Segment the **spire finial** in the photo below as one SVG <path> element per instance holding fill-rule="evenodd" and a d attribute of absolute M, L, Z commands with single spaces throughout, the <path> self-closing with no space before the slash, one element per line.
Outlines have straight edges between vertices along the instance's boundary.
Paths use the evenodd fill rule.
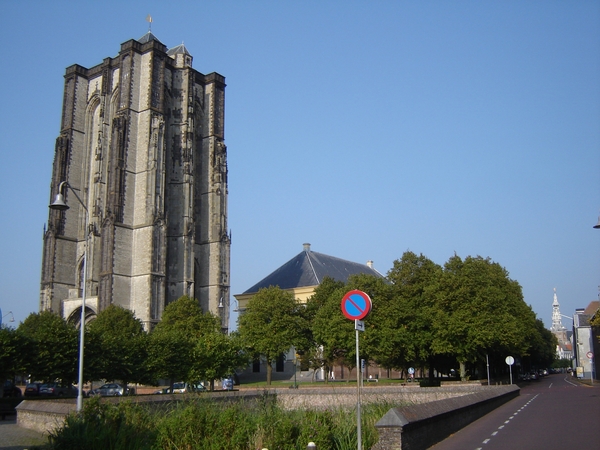
<path fill-rule="evenodd" d="M 152 18 L 150 14 L 148 14 L 146 18 L 146 20 L 149 24 L 149 28 L 148 31 L 151 32 L 151 30 Z"/>

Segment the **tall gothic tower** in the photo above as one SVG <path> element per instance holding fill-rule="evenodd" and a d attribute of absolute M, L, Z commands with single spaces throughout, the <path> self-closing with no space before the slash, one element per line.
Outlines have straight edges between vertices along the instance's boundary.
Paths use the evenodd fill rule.
<path fill-rule="evenodd" d="M 81 315 L 82 289 L 86 286 L 86 321 L 112 303 L 132 310 L 148 329 L 161 318 L 165 305 L 184 295 L 195 297 L 203 309 L 220 316 L 223 329 L 227 329 L 229 317 L 230 234 L 227 225 L 227 154 L 224 142 L 224 77 L 216 73 L 204 75 L 192 68 L 192 57 L 183 44 L 169 50 L 149 31 L 142 39 L 123 42 L 119 55 L 89 69 L 74 64 L 66 69 L 61 129 L 56 142 L 51 185 L 51 200 L 57 195 L 61 182 L 66 181 L 69 188 L 62 191 L 70 208 L 66 211 L 50 211 L 44 241 L 41 283 L 40 310 L 51 310 L 78 324 Z M 84 254 L 87 254 L 87 276 L 84 284 Z"/>
<path fill-rule="evenodd" d="M 556 292 L 556 288 L 554 288 L 554 294 L 552 307 L 553 307 L 552 319 L 552 323 L 551 332 L 562 332 L 567 329 L 562 325 L 562 315 L 561 315 L 558 301 Z"/>

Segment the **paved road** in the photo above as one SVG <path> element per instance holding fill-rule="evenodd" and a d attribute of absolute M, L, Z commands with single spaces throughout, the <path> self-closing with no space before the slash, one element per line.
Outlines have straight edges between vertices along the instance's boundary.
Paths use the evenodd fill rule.
<path fill-rule="evenodd" d="M 38 445 L 44 444 L 48 440 L 43 435 L 35 431 L 23 428 L 16 425 L 16 419 L 9 420 L 0 421 L 0 450 L 26 450 Z"/>
<path fill-rule="evenodd" d="M 507 449 L 546 450 L 575 448 L 580 449 L 600 449 L 600 384 L 592 386 L 581 385 L 572 381 L 571 377 L 557 374 L 542 378 L 540 381 L 530 383 L 522 388 L 520 396 L 510 401 L 431 448 L 433 450 L 503 450 Z"/>

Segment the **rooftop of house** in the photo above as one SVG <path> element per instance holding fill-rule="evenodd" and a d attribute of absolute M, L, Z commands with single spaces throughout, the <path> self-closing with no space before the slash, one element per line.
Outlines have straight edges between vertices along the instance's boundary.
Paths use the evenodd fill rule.
<path fill-rule="evenodd" d="M 326 276 L 338 281 L 346 282 L 350 275 L 365 274 L 383 277 L 381 273 L 374 269 L 371 260 L 366 264 L 357 263 L 312 251 L 309 244 L 304 244 L 303 251 L 284 264 L 266 277 L 245 291 L 244 294 L 250 294 L 271 286 L 277 286 L 282 289 L 315 286 L 319 285 Z"/>

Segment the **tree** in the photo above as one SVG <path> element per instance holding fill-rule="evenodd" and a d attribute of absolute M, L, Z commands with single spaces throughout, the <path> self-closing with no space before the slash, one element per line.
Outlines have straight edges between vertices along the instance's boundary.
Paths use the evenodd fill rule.
<path fill-rule="evenodd" d="M 437 298 L 442 268 L 423 255 L 417 255 L 410 251 L 406 251 L 399 260 L 394 261 L 393 267 L 388 273 L 387 278 L 391 283 L 388 297 L 382 297 L 385 301 L 375 305 L 372 320 L 377 324 L 373 338 L 377 340 L 373 350 L 376 355 L 375 360 L 387 368 L 403 369 L 413 365 L 427 365 L 430 369 L 430 376 L 433 376 L 433 368 L 438 357 L 432 349 L 434 331 L 433 322 L 438 305 Z"/>
<path fill-rule="evenodd" d="M 16 329 L 0 325 L 0 380 L 3 381 L 8 378 L 13 378 L 17 373 L 22 371 L 23 367 L 22 358 L 26 351 L 26 342 L 23 336 L 18 333 Z M 2 392 L 0 392 L 0 396 L 2 396 Z"/>
<path fill-rule="evenodd" d="M 237 334 L 230 336 L 224 334 L 219 330 L 212 330 L 201 335 L 194 349 L 194 359 L 195 363 L 192 370 L 192 378 L 196 380 L 210 380 L 210 389 L 214 391 L 214 380 L 224 378 L 229 376 L 239 367 L 245 366 L 249 363 L 249 359 L 243 350 L 243 347 Z"/>
<path fill-rule="evenodd" d="M 441 280 L 438 302 L 439 306 L 433 319 L 434 332 L 433 349 L 437 354 L 454 354 L 460 365 L 461 378 L 466 378 L 466 364 L 484 360 L 486 354 L 493 351 L 520 354 L 526 353 L 528 346 L 527 341 L 528 331 L 533 325 L 531 311 L 523 301 L 521 288 L 517 282 L 508 278 L 508 272 L 498 264 L 487 258 L 469 256 L 464 261 L 455 254 L 445 265 Z"/>
<path fill-rule="evenodd" d="M 113 304 L 99 313 L 96 319 L 87 326 L 88 330 L 89 342 L 96 346 L 97 352 L 90 352 L 90 368 L 95 368 L 93 379 L 120 380 L 126 385 L 130 382 L 142 382 L 146 381 L 145 365 L 147 353 L 146 348 L 147 335 L 144 331 L 141 321 L 135 317 L 132 311 Z M 98 358 L 93 356 L 99 351 Z"/>
<path fill-rule="evenodd" d="M 205 318 L 197 300 L 184 296 L 167 305 L 160 321 L 149 335 L 148 356 L 148 367 L 156 377 L 170 380 L 171 385 L 174 381 L 180 380 L 188 382 L 195 381 L 191 379 L 194 362 L 194 349 L 203 325 L 213 326 L 210 318 Z"/>
<path fill-rule="evenodd" d="M 260 289 L 248 303 L 245 313 L 240 316 L 238 332 L 241 338 L 249 348 L 251 353 L 263 356 L 267 364 L 267 384 L 271 385 L 272 371 L 272 364 L 283 354 L 300 341 L 308 325 L 300 312 L 301 307 L 292 294 L 277 287 L 272 287 Z"/>
<path fill-rule="evenodd" d="M 211 390 L 214 389 L 214 379 L 221 378 L 231 374 L 238 367 L 246 363 L 247 359 L 241 348 L 239 341 L 222 333 L 220 319 L 211 313 L 202 311 L 197 300 L 187 296 L 183 296 L 170 304 L 164 310 L 161 322 L 155 328 L 149 338 L 149 355 L 148 364 L 156 377 L 168 379 L 172 382 L 179 380 L 192 384 L 200 380 L 210 380 Z"/>
<path fill-rule="evenodd" d="M 18 332 L 29 341 L 31 350 L 24 362 L 25 369 L 34 379 L 48 382 L 58 379 L 65 383 L 73 383 L 77 378 L 78 346 L 78 330 L 58 315 L 48 311 L 43 312 L 30 314 L 18 328 Z"/>
<path fill-rule="evenodd" d="M 324 367 L 327 373 L 330 367 L 333 362 L 326 359 L 323 350 L 323 344 L 322 340 L 317 340 L 315 334 L 315 320 L 320 310 L 328 301 L 331 294 L 339 290 L 340 292 L 345 289 L 345 284 L 330 277 L 326 276 L 315 290 L 312 296 L 308 298 L 305 309 L 303 313 L 306 321 L 309 325 L 307 329 L 307 338 L 305 343 L 305 347 L 297 349 L 299 354 L 308 361 L 308 366 L 314 370 L 313 377 L 317 370 Z M 325 377 L 325 381 L 328 382 L 328 377 Z M 316 326 L 321 327 L 322 323 Z"/>

